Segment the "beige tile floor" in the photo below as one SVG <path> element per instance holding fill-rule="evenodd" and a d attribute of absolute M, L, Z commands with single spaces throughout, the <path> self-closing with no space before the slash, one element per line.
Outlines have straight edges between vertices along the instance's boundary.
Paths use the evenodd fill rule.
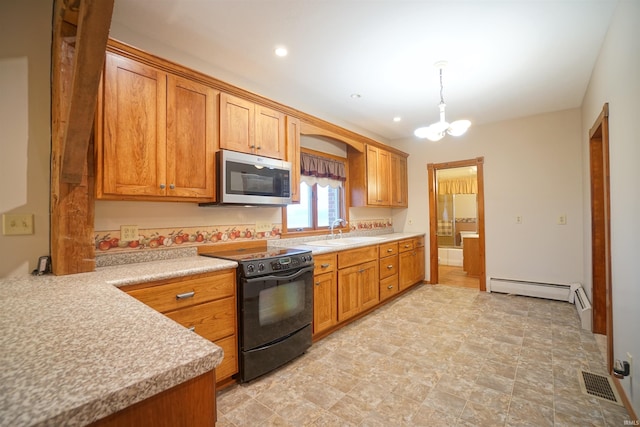
<path fill-rule="evenodd" d="M 606 374 L 604 359 L 592 333 L 581 330 L 575 307 L 567 303 L 533 298 L 481 292 L 476 290 L 439 285 L 422 285 L 376 311 L 314 344 L 306 354 L 278 370 L 248 384 L 233 385 L 218 394 L 218 427 L 238 426 L 526 426 L 623 426 L 628 418 L 625 408 L 582 394 L 577 375 L 578 368 Z"/>

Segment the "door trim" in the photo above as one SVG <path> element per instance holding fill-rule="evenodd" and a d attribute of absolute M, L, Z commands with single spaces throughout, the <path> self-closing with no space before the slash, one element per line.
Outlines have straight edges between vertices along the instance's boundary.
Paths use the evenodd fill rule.
<path fill-rule="evenodd" d="M 612 301 L 610 211 L 609 128 L 608 122 L 609 114 L 609 105 L 605 103 L 601 112 L 589 131 L 590 195 L 591 228 L 592 300 L 593 308 L 592 329 L 593 333 L 606 334 L 607 340 L 607 368 L 610 373 L 613 365 L 613 336 Z"/>
<path fill-rule="evenodd" d="M 484 186 L 483 169 L 484 157 L 476 157 L 478 158 L 436 164 L 432 163 L 427 164 L 428 174 L 429 202 L 429 230 L 430 252 L 430 278 L 429 283 L 434 284 L 438 283 L 439 278 L 438 269 L 437 219 L 437 214 L 436 205 L 437 201 L 436 186 L 436 170 L 464 167 L 477 166 L 477 178 L 478 192 L 477 196 L 478 210 L 478 220 L 479 246 L 480 266 L 481 270 L 479 278 L 479 291 L 486 291 L 485 242 L 484 194 Z"/>

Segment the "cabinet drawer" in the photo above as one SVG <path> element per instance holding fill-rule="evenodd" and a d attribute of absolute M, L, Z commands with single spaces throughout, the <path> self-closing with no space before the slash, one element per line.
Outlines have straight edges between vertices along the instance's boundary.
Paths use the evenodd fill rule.
<path fill-rule="evenodd" d="M 398 252 L 398 242 L 392 242 L 390 243 L 380 244 L 379 247 L 379 254 L 380 258 L 388 256 L 396 255 Z"/>
<path fill-rule="evenodd" d="M 380 279 L 383 279 L 398 273 L 398 255 L 392 256 L 379 259 L 379 273 Z"/>
<path fill-rule="evenodd" d="M 380 302 L 388 298 L 397 293 L 399 289 L 398 284 L 398 274 L 391 276 L 381 280 L 379 284 L 380 288 Z"/>
<path fill-rule="evenodd" d="M 412 250 L 415 248 L 415 240 L 413 239 L 406 239 L 408 240 L 403 240 L 399 241 L 399 252 L 403 252 L 407 251 Z"/>
<path fill-rule="evenodd" d="M 314 255 L 314 274 L 320 274 L 335 271 L 336 267 L 337 259 L 337 255 L 334 253 L 330 254 Z"/>
<path fill-rule="evenodd" d="M 235 270 L 229 270 L 224 272 L 195 278 L 190 278 L 156 286 L 152 286 L 126 291 L 130 295 L 160 312 L 165 312 L 191 306 L 205 302 L 235 295 Z"/>
<path fill-rule="evenodd" d="M 420 237 L 414 239 L 416 248 L 420 247 L 424 247 L 425 243 L 425 238 L 424 236 L 420 236 Z"/>
<path fill-rule="evenodd" d="M 236 306 L 234 296 L 219 300 L 210 302 L 166 313 L 166 316 L 188 328 L 193 328 L 196 333 L 209 340 L 214 341 L 235 334 L 236 328 Z"/>
<path fill-rule="evenodd" d="M 342 269 L 343 268 L 362 263 L 373 260 L 377 260 L 378 256 L 378 246 L 374 245 L 345 251 L 338 253 L 338 268 Z"/>
<path fill-rule="evenodd" d="M 238 372 L 238 366 L 236 335 L 235 335 L 217 341 L 214 343 L 223 349 L 224 353 L 224 357 L 220 365 L 215 369 L 217 382 L 230 377 Z"/>

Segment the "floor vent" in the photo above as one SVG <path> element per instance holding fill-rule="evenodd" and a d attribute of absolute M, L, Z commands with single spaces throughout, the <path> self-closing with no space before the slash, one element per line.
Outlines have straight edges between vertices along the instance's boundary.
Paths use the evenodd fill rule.
<path fill-rule="evenodd" d="M 621 400 L 616 390 L 610 377 L 581 370 L 579 373 L 579 380 L 583 393 L 588 395 L 593 396 L 612 403 L 622 406 Z"/>

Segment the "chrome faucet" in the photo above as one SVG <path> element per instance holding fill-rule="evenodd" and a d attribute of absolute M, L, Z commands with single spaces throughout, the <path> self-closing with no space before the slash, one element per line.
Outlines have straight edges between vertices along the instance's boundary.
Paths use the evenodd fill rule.
<path fill-rule="evenodd" d="M 330 231 L 331 233 L 330 235 L 332 240 L 335 237 L 334 232 L 334 228 L 337 222 L 338 223 L 343 223 L 344 226 L 346 226 L 348 222 L 341 218 L 336 218 L 332 223 L 330 227 Z M 339 235 L 341 239 L 342 236 L 342 230 L 339 230 Z"/>

